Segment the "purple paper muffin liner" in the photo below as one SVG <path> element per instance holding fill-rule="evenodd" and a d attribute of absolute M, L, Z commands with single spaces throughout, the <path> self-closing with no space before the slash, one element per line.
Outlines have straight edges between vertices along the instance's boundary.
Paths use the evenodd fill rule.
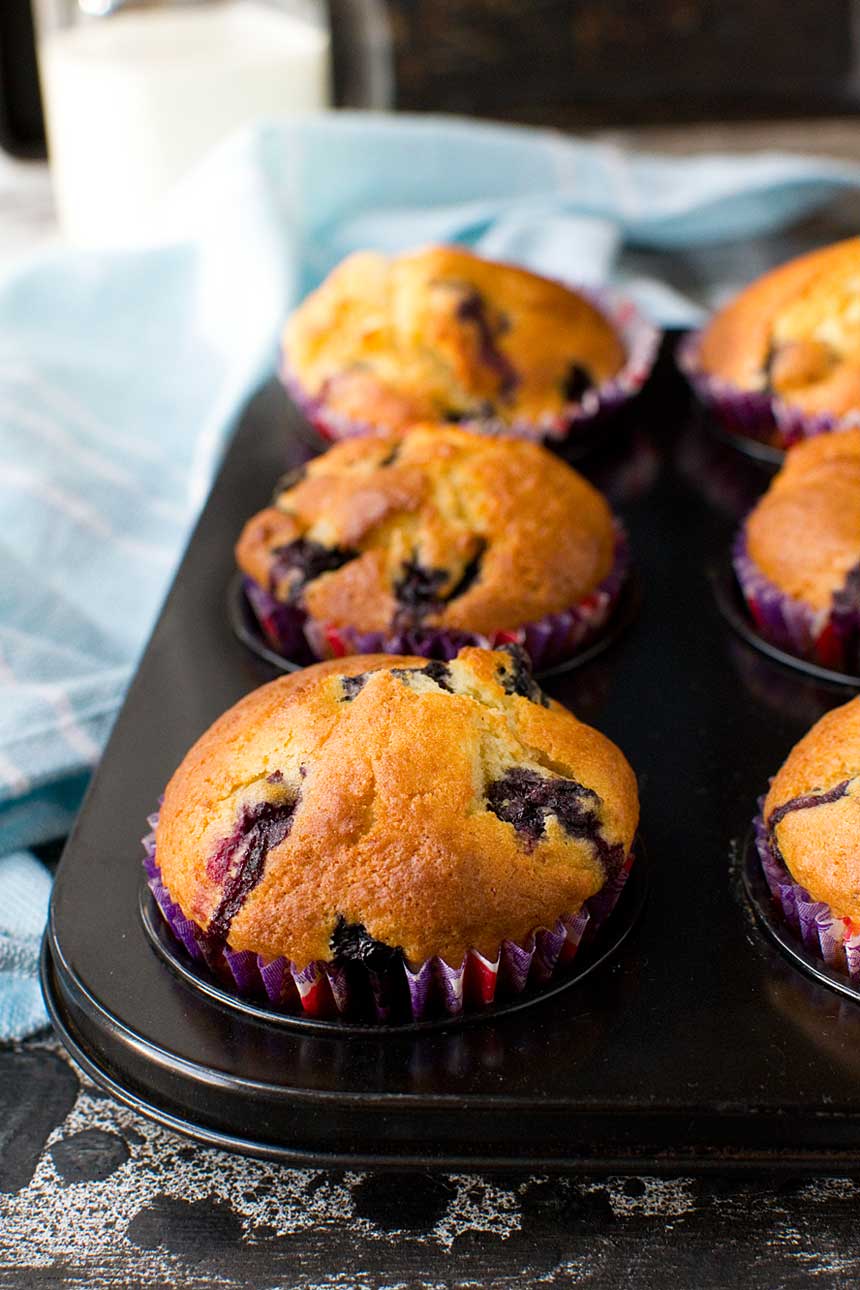
<path fill-rule="evenodd" d="M 329 961 L 317 961 L 301 969 L 284 957 L 269 961 L 250 951 L 237 952 L 211 937 L 184 914 L 164 885 L 156 856 L 157 813 L 147 818 L 152 831 L 142 839 L 147 884 L 172 935 L 198 965 L 209 969 L 225 989 L 238 995 L 266 1003 L 276 1011 L 322 1019 L 348 1018 L 360 1011 L 377 1023 L 406 1024 L 434 1017 L 455 1017 L 494 1002 L 498 996 L 511 997 L 548 984 L 572 960 L 583 943 L 591 938 L 613 910 L 625 885 L 634 857 L 632 850 L 625 863 L 577 913 L 561 916 L 553 928 L 537 927 L 521 945 L 505 939 L 493 960 L 472 949 L 453 967 L 437 956 L 412 969 L 404 961 L 382 976 L 357 963 L 343 967 Z"/>
<path fill-rule="evenodd" d="M 703 369 L 700 358 L 700 332 L 690 332 L 679 344 L 676 356 L 678 366 L 688 379 L 701 403 L 712 412 L 728 431 L 785 450 L 799 441 L 824 433 L 860 426 L 860 410 L 841 416 L 824 413 L 808 413 L 766 391 L 745 390 Z"/>
<path fill-rule="evenodd" d="M 785 922 L 798 935 L 806 949 L 833 969 L 846 974 L 855 984 L 860 983 L 860 933 L 849 918 L 837 916 L 827 902 L 814 900 L 806 888 L 794 880 L 773 845 L 768 827 L 764 819 L 764 796 L 759 801 L 759 812 L 754 821 L 756 847 L 768 886 Z"/>
<path fill-rule="evenodd" d="M 742 593 L 757 627 L 770 642 L 787 652 L 807 658 L 812 656 L 815 642 L 827 615 L 816 615 L 808 605 L 785 594 L 763 574 L 748 553 L 746 524 L 736 534 L 732 550 L 732 562 Z"/>
<path fill-rule="evenodd" d="M 430 627 L 404 630 L 362 632 L 350 627 L 334 626 L 311 619 L 298 605 L 287 605 L 275 599 L 269 591 L 247 576 L 243 579 L 244 592 L 268 642 L 286 658 L 301 664 L 358 654 L 381 653 L 416 655 L 446 661 L 455 658 L 460 649 L 469 646 L 491 648 L 506 643 L 520 644 L 527 652 L 535 670 L 545 670 L 570 658 L 597 638 L 612 614 L 629 573 L 630 560 L 628 539 L 622 526 L 616 521 L 614 561 L 608 574 L 592 593 L 577 605 L 514 629 L 499 630 L 490 635 Z"/>
<path fill-rule="evenodd" d="M 579 403 L 573 404 L 559 414 L 547 415 L 537 422 L 525 421 L 510 423 L 492 418 L 459 423 L 463 428 L 478 432 L 536 439 L 564 440 L 572 434 L 592 427 L 616 411 L 640 391 L 651 372 L 658 352 L 661 336 L 660 330 L 640 313 L 632 301 L 609 290 L 602 290 L 565 283 L 568 288 L 577 292 L 602 313 L 618 333 L 626 354 L 624 365 L 614 377 L 598 386 L 587 390 Z M 325 438 L 331 441 L 378 432 L 379 427 L 358 421 L 326 407 L 325 391 L 313 396 L 306 391 L 281 350 L 280 377 L 290 396 L 316 430 Z"/>
<path fill-rule="evenodd" d="M 841 670 L 856 670 L 860 653 L 860 611 L 851 602 L 854 597 L 837 593 L 830 610 L 815 611 L 804 602 L 788 595 L 767 578 L 749 555 L 746 528 L 744 524 L 736 535 L 732 550 L 733 567 L 743 596 L 755 625 L 763 637 L 782 650 L 825 667 Z"/>

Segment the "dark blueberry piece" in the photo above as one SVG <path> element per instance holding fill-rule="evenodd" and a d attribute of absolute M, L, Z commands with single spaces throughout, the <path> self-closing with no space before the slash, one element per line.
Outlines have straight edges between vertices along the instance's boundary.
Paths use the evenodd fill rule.
<path fill-rule="evenodd" d="M 348 923 L 343 915 L 339 915 L 329 943 L 333 959 L 336 964 L 360 963 L 369 970 L 381 974 L 403 960 L 403 949 L 392 947 L 371 937 L 363 923 Z"/>
<path fill-rule="evenodd" d="M 283 772 L 280 770 L 276 770 L 267 776 L 267 782 L 273 784 L 280 784 L 284 782 Z"/>
<path fill-rule="evenodd" d="M 807 809 L 835 802 L 846 795 L 854 779 L 850 778 L 823 792 L 805 794 L 794 798 L 774 809 L 769 818 L 768 823 L 771 834 L 788 814 L 797 810 Z"/>
<path fill-rule="evenodd" d="M 534 770 L 514 767 L 499 780 L 487 785 L 486 794 L 488 808 L 502 820 L 511 824 L 534 844 L 544 832 L 546 817 L 551 814 L 556 815 L 565 831 L 572 837 L 595 841 L 599 834 L 599 820 L 598 811 L 600 799 L 596 793 L 573 780 L 544 777 Z"/>
<path fill-rule="evenodd" d="M 301 794 L 297 792 L 293 796 L 277 801 L 263 801 L 243 806 L 235 830 L 217 849 L 207 862 L 207 871 L 212 879 L 223 882 L 221 898 L 209 922 L 206 932 L 208 938 L 226 942 L 232 921 L 263 874 L 267 853 L 288 837 Z"/>
<path fill-rule="evenodd" d="M 451 589 L 443 594 L 441 588 L 451 575 L 448 570 L 436 568 L 424 568 L 416 558 L 403 563 L 401 577 L 394 583 L 394 594 L 404 612 L 399 615 L 401 622 L 405 619 L 419 620 L 427 614 L 466 592 L 480 576 L 482 559 L 486 548 L 486 543 L 482 538 L 474 555 L 464 568 L 460 577 Z"/>
<path fill-rule="evenodd" d="M 769 346 L 763 362 L 762 369 L 764 380 L 764 391 L 768 393 L 773 393 L 773 384 L 772 384 L 774 364 L 780 348 L 771 342 Z"/>
<path fill-rule="evenodd" d="M 623 844 L 619 843 L 611 844 L 606 841 L 601 834 L 597 834 L 592 840 L 594 844 L 608 880 L 615 878 L 620 871 L 626 858 Z"/>
<path fill-rule="evenodd" d="M 327 547 L 311 539 L 299 538 L 293 542 L 273 549 L 270 576 L 274 588 L 282 578 L 297 574 L 290 587 L 290 598 L 293 599 L 306 584 L 313 581 L 325 573 L 335 571 L 358 556 L 360 552 L 347 548 Z"/>
<path fill-rule="evenodd" d="M 849 570 L 842 588 L 835 592 L 833 596 L 833 608 L 834 614 L 854 615 L 860 615 L 860 563 Z"/>
<path fill-rule="evenodd" d="M 424 568 L 415 558 L 403 564 L 401 576 L 394 584 L 394 594 L 402 608 L 410 612 L 417 618 L 424 616 L 443 602 L 439 591 L 449 576 L 447 571 L 443 569 Z"/>
<path fill-rule="evenodd" d="M 435 682 L 439 687 L 449 693 L 454 693 L 450 683 L 450 670 L 445 662 L 440 660 L 430 660 L 423 668 L 391 668 L 391 674 L 403 680 L 411 675 L 425 675 Z"/>
<path fill-rule="evenodd" d="M 583 366 L 577 363 L 572 363 L 569 367 L 563 382 L 562 389 L 563 396 L 567 402 L 577 403 L 581 401 L 586 392 L 594 387 L 594 382 L 588 370 Z"/>
<path fill-rule="evenodd" d="M 307 474 L 307 465 L 303 464 L 283 474 L 276 483 L 272 500 L 277 501 L 279 497 L 282 493 L 294 488 L 304 480 Z"/>
<path fill-rule="evenodd" d="M 401 445 L 399 442 L 394 444 L 384 458 L 379 462 L 379 466 L 383 468 L 391 466 L 395 464 L 399 456 L 401 449 Z"/>
<path fill-rule="evenodd" d="M 450 693 L 454 693 L 450 683 L 451 676 L 449 667 L 444 661 L 438 660 L 431 660 L 420 670 L 437 684 L 441 688 Z"/>
<path fill-rule="evenodd" d="M 486 540 L 480 539 L 475 553 L 465 567 L 460 578 L 450 591 L 443 597 L 447 603 L 464 594 L 480 578 L 482 561 L 487 545 Z"/>
<path fill-rule="evenodd" d="M 367 681 L 369 673 L 361 673 L 351 676 L 347 676 L 341 677 L 342 697 L 342 702 L 349 702 L 353 700 L 361 690 Z"/>
<path fill-rule="evenodd" d="M 549 707 L 549 701 L 532 675 L 531 662 L 527 653 L 520 645 L 509 643 L 498 648 L 511 656 L 512 667 L 499 667 L 499 677 L 505 693 L 518 695 L 544 707 Z"/>
<path fill-rule="evenodd" d="M 488 808 L 502 820 L 512 824 L 531 846 L 545 833 L 546 817 L 554 814 L 568 836 L 590 842 L 597 852 L 607 877 L 612 878 L 618 873 L 625 859 L 622 843 L 609 844 L 601 833 L 598 813 L 601 800 L 597 793 L 573 780 L 544 777 L 535 771 L 523 768 L 513 768 L 499 780 L 488 785 L 486 792 Z"/>
<path fill-rule="evenodd" d="M 479 339 L 479 357 L 481 362 L 495 372 L 499 380 L 499 395 L 504 400 L 510 400 L 519 381 L 516 370 L 507 356 L 498 348 L 496 341 L 508 329 L 509 320 L 503 317 L 492 324 L 487 305 L 482 295 L 476 289 L 469 289 L 464 295 L 457 309 L 457 316 L 460 321 L 472 324 L 476 327 Z"/>
<path fill-rule="evenodd" d="M 832 625 L 841 642 L 845 670 L 856 673 L 860 670 L 860 563 L 849 570 L 842 588 L 834 593 L 832 605 Z"/>
<path fill-rule="evenodd" d="M 472 414 L 468 410 L 449 408 L 442 411 L 441 418 L 444 422 L 451 424 L 461 423 L 468 420 Z"/>

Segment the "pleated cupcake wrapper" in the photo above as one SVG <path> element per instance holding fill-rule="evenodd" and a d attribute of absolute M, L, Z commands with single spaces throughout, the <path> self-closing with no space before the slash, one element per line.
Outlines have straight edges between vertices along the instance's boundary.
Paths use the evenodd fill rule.
<path fill-rule="evenodd" d="M 612 379 L 586 392 L 580 403 L 559 414 L 547 416 L 536 422 L 526 420 L 508 423 L 499 418 L 459 423 L 463 428 L 485 433 L 527 438 L 561 440 L 593 426 L 618 410 L 641 390 L 653 367 L 658 352 L 661 332 L 638 311 L 632 301 L 607 290 L 563 284 L 583 296 L 608 319 L 620 337 L 626 354 L 624 365 Z M 325 438 L 332 441 L 372 433 L 378 428 L 341 414 L 327 406 L 324 391 L 317 395 L 309 394 L 282 352 L 280 373 L 282 381 L 293 400 L 316 430 Z"/>
<path fill-rule="evenodd" d="M 311 619 L 300 607 L 281 603 L 251 578 L 244 578 L 244 592 L 269 643 L 287 659 L 303 664 L 314 661 L 368 653 L 408 654 L 449 661 L 465 646 L 492 648 L 505 643 L 517 643 L 527 651 L 535 670 L 545 669 L 567 660 L 597 638 L 611 616 L 629 572 L 629 543 L 622 527 L 617 521 L 614 560 L 608 575 L 588 597 L 569 609 L 549 615 L 519 628 L 500 630 L 489 635 L 430 627 L 398 631 L 361 632 L 353 628 L 327 624 Z"/>
<path fill-rule="evenodd" d="M 767 578 L 749 555 L 745 524 L 736 535 L 732 552 L 733 565 L 740 588 L 752 618 L 762 637 L 782 650 L 829 668 L 844 670 L 855 666 L 860 634 L 860 616 L 856 612 L 837 610 L 816 612 L 803 602 L 786 594 Z"/>
<path fill-rule="evenodd" d="M 326 655 L 317 655 L 312 648 L 307 634 L 308 616 L 300 607 L 279 601 L 266 588 L 245 574 L 242 580 L 243 592 L 268 643 L 288 660 L 305 666 L 318 661 Z"/>
<path fill-rule="evenodd" d="M 347 969 L 331 962 L 317 961 L 301 969 L 284 957 L 269 961 L 251 951 L 236 951 L 215 942 L 181 910 L 164 885 L 156 857 L 155 831 L 143 838 L 147 883 L 171 932 L 195 962 L 209 969 L 226 989 L 243 997 L 265 1001 L 277 1011 L 320 1019 L 347 1017 L 354 1011 L 357 968 L 368 988 L 375 1019 L 378 1023 L 419 1021 L 436 1016 L 456 1017 L 464 1011 L 492 1004 L 498 996 L 515 997 L 527 989 L 544 987 L 574 958 L 584 941 L 590 939 L 614 909 L 633 863 L 632 851 L 623 867 L 575 914 L 562 916 L 553 928 L 536 928 L 521 945 L 505 939 L 494 959 L 487 958 L 474 949 L 468 951 L 459 965 L 453 967 L 437 956 L 412 969 L 402 961 L 397 970 L 404 974 L 400 983 L 390 974 L 382 976 L 356 964 Z M 154 831 L 158 815 L 147 820 Z M 402 1000 L 408 1000 L 408 1015 L 404 1016 Z"/>
<path fill-rule="evenodd" d="M 854 983 L 860 983 L 860 932 L 848 918 L 838 916 L 826 902 L 813 899 L 807 889 L 795 881 L 773 848 L 763 814 L 765 798 L 759 799 L 759 813 L 754 822 L 756 845 L 765 877 L 772 895 L 785 921 L 800 938 L 805 948 L 832 968 L 848 975 Z"/>
<path fill-rule="evenodd" d="M 812 414 L 786 402 L 769 392 L 746 390 L 706 371 L 701 366 L 699 332 L 687 334 L 678 347 L 676 361 L 690 382 L 700 402 L 714 414 L 727 430 L 779 448 L 785 449 L 804 439 L 835 430 L 846 429 L 860 425 L 860 410 L 841 417 L 827 413 Z"/>

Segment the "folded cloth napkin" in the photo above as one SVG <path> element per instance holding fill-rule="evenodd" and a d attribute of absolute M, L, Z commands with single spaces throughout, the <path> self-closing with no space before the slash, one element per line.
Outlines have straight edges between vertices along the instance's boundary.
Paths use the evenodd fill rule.
<path fill-rule="evenodd" d="M 721 239 L 743 239 L 779 227 L 860 182 L 860 166 L 774 155 L 680 159 L 640 156 L 546 132 L 441 119 L 339 114 L 293 123 L 266 123 L 227 142 L 175 191 L 145 245 L 102 253 L 57 251 L 23 266 L 0 284 L 0 853 L 0 1038 L 22 1036 L 45 1021 L 33 977 L 49 884 L 46 872 L 21 850 L 67 832 L 239 408 L 256 384 L 273 369 L 278 327 L 288 309 L 344 255 L 362 245 L 395 250 L 430 241 L 459 241 L 565 278 L 593 283 L 610 279 L 624 244 L 677 250 Z M 693 322 L 697 310 L 658 282 L 636 281 L 629 286 L 663 323 Z"/>

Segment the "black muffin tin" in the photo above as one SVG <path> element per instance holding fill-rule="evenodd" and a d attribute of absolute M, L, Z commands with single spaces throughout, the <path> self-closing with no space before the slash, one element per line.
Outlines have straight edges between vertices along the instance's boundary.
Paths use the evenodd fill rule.
<path fill-rule="evenodd" d="M 425 1031 L 358 1033 L 274 1023 L 206 993 L 168 963 L 148 935 L 140 911 L 140 838 L 166 780 L 193 740 L 231 703 L 277 673 L 233 635 L 226 606 L 234 540 L 244 520 L 267 501 L 276 478 L 308 454 L 306 427 L 274 381 L 251 400 L 137 674 L 58 871 L 43 955 L 43 983 L 52 1015 L 67 1046 L 98 1083 L 145 1114 L 201 1139 L 253 1153 L 308 1163 L 666 1170 L 774 1165 L 851 1169 L 860 1164 L 860 1007 L 765 930 L 769 902 L 745 847 L 757 798 L 793 743 L 823 713 L 851 692 L 781 664 L 738 634 L 721 613 L 714 593 L 736 524 L 769 480 L 767 470 L 706 434 L 667 351 L 643 396 L 579 467 L 607 492 L 627 526 L 643 597 L 638 617 L 607 651 L 584 666 L 545 682 L 548 691 L 618 742 L 639 774 L 646 855 L 605 939 L 591 947 L 593 972 L 528 1007 Z M 646 878 L 651 891 L 638 919 Z"/>

